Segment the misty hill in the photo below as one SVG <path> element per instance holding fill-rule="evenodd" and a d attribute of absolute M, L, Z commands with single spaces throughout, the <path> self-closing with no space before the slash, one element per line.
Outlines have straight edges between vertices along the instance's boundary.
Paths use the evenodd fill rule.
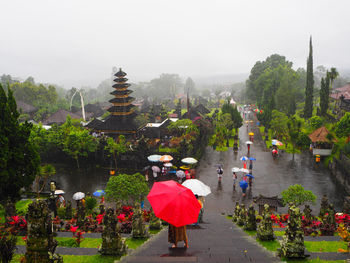
<path fill-rule="evenodd" d="M 193 77 L 194 82 L 195 80 L 196 85 L 204 85 L 223 84 L 230 84 L 239 82 L 243 82 L 248 78 L 249 74 L 250 73 L 238 73 L 234 74 L 228 74 L 216 75 L 201 77 Z"/>

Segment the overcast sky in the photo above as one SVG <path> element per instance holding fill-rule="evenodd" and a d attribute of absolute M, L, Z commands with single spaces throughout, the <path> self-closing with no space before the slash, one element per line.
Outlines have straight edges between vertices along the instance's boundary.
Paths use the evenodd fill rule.
<path fill-rule="evenodd" d="M 314 51 L 314 65 L 334 66 L 340 69 L 350 67 L 350 0 L 229 0 L 225 1 L 217 0 L 139 0 L 0 0 L 0 74 L 4 73 L 24 78 L 31 75 L 39 82 L 47 82 L 64 85 L 65 88 L 87 86 L 95 87 L 100 81 L 109 77 L 113 66 L 122 67 L 128 74 L 130 81 L 148 80 L 156 77 L 163 73 L 177 73 L 183 76 L 197 77 L 226 74 L 248 73 L 257 60 L 262 60 L 274 53 L 284 55 L 297 66 L 305 67 L 308 50 L 309 38 L 312 34 Z"/>

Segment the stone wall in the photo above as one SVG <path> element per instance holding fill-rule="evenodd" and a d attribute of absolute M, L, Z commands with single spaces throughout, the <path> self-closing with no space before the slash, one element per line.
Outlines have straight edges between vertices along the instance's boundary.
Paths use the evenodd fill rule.
<path fill-rule="evenodd" d="M 336 179 L 339 183 L 343 185 L 346 192 L 350 195 L 350 160 L 346 155 L 341 152 L 340 151 L 340 155 L 339 159 L 335 158 L 334 156 L 333 161 L 333 163 L 329 162 L 329 168 L 332 174 Z"/>

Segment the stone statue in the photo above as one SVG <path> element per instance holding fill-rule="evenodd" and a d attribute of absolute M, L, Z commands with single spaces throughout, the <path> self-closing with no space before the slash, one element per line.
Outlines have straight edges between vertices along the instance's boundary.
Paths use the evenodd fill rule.
<path fill-rule="evenodd" d="M 321 205 L 320 210 L 319 217 L 321 217 L 321 218 L 326 214 L 329 207 L 329 204 L 328 199 L 326 195 L 323 195 L 323 196 L 321 200 Z"/>
<path fill-rule="evenodd" d="M 140 205 L 141 204 L 136 204 L 133 211 L 132 226 L 132 233 L 131 233 L 133 238 L 144 238 L 149 237 L 149 234 L 146 228 L 143 218 L 142 211 Z"/>
<path fill-rule="evenodd" d="M 63 263 L 62 257 L 54 253 L 57 246 L 57 242 L 54 238 L 53 228 L 52 223 L 50 212 L 48 206 L 46 202 L 42 200 L 37 200 L 28 206 L 27 223 L 28 223 L 27 230 L 27 237 L 25 259 L 26 262 L 35 263 Z"/>
<path fill-rule="evenodd" d="M 310 221 L 313 220 L 314 216 L 311 214 L 312 210 L 309 205 L 305 205 L 305 207 L 303 211 L 304 215 L 305 218 Z"/>
<path fill-rule="evenodd" d="M 149 229 L 152 229 L 157 230 L 161 229 L 162 225 L 162 224 L 161 220 L 157 217 L 155 215 L 153 211 L 153 209 L 151 209 L 149 225 Z"/>
<path fill-rule="evenodd" d="M 100 204 L 99 207 L 99 214 L 101 214 L 105 213 L 105 208 L 104 204 Z"/>
<path fill-rule="evenodd" d="M 241 208 L 239 214 L 239 216 L 237 220 L 237 225 L 239 226 L 243 226 L 246 220 L 246 215 L 247 211 L 246 211 L 244 203 L 243 205 L 242 203 Z"/>
<path fill-rule="evenodd" d="M 66 219 L 70 219 L 68 220 L 72 219 L 73 215 L 72 210 L 72 204 L 70 200 L 68 201 L 67 202 L 66 206 L 65 215 Z"/>
<path fill-rule="evenodd" d="M 244 230 L 253 231 L 255 231 L 257 227 L 256 220 L 255 210 L 253 206 L 254 205 L 250 205 L 248 209 L 248 210 L 245 223 L 244 224 Z"/>
<path fill-rule="evenodd" d="M 301 216 L 300 209 L 293 205 L 289 209 L 289 216 L 287 226 L 285 230 L 285 233 L 281 242 L 281 247 L 278 251 L 279 257 L 290 258 L 305 258 L 304 234 L 301 225 Z"/>
<path fill-rule="evenodd" d="M 236 201 L 236 202 L 233 215 L 232 220 L 233 222 L 237 222 L 239 216 L 240 210 L 241 209 L 238 201 Z"/>
<path fill-rule="evenodd" d="M 257 238 L 263 241 L 275 240 L 274 232 L 273 232 L 271 216 L 269 209 L 269 205 L 265 204 L 264 207 L 264 209 L 262 217 L 263 217 L 261 222 L 260 223 L 257 228 Z"/>
<path fill-rule="evenodd" d="M 118 224 L 118 221 L 116 217 L 112 208 L 108 208 L 105 215 L 103 219 L 102 245 L 101 246 L 99 250 L 99 254 L 100 253 L 103 255 L 110 255 L 119 256 L 125 254 L 127 250 L 127 247 L 124 240 L 122 238 L 120 232 L 120 228 Z"/>

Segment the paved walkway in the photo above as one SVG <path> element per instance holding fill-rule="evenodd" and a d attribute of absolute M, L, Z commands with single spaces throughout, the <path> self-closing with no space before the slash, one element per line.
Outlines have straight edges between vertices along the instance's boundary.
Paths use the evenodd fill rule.
<path fill-rule="evenodd" d="M 274 258 L 273 254 L 268 252 L 257 244 L 253 239 L 248 236 L 240 229 L 222 215 L 214 212 L 204 214 L 204 219 L 205 223 L 201 224 L 201 229 L 192 229 L 188 228 L 187 231 L 189 242 L 189 249 L 179 248 L 170 248 L 167 237 L 167 229 L 162 231 L 152 240 L 143 245 L 140 249 L 135 251 L 132 255 L 123 258 L 121 262 L 205 262 L 209 263 L 214 262 L 279 262 L 277 258 Z M 180 242 L 178 246 L 183 245 Z"/>

